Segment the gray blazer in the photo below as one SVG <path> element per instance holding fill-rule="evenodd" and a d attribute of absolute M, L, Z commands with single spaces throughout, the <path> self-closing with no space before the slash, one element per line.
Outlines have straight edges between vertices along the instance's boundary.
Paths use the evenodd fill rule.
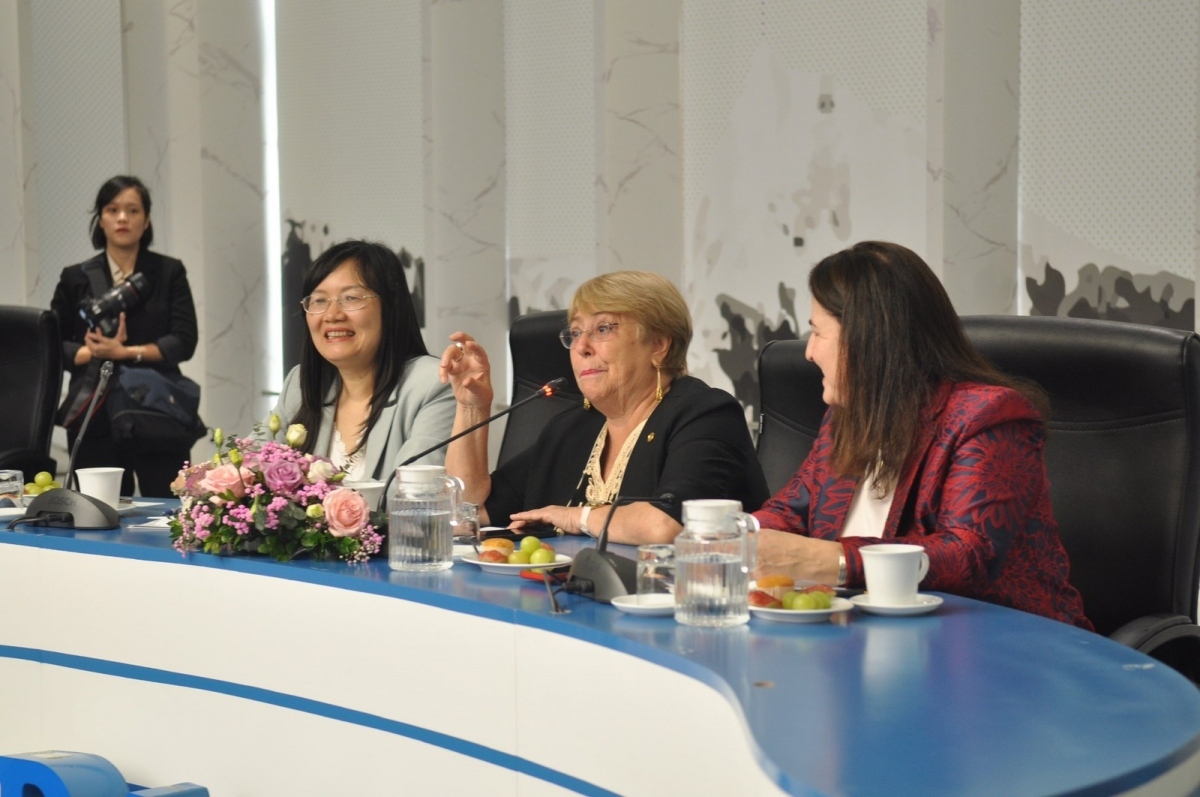
<path fill-rule="evenodd" d="M 434 445 L 450 436 L 456 411 L 456 402 L 450 385 L 438 381 L 439 359 L 429 355 L 412 358 L 405 367 L 399 383 L 368 436 L 365 454 L 364 478 L 385 481 L 403 460 Z M 285 427 L 289 424 L 301 405 L 300 369 L 297 365 L 287 375 L 278 401 L 273 411 L 279 415 Z M 330 449 L 338 386 L 335 382 L 323 410 L 321 424 L 312 451 L 326 457 Z M 444 465 L 445 448 L 424 457 L 413 464 Z"/>

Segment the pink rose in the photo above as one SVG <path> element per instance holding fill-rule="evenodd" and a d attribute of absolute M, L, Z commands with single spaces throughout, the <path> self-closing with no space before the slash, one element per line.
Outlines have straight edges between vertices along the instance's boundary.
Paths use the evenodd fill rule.
<path fill-rule="evenodd" d="M 370 510 L 367 501 L 356 491 L 345 488 L 337 488 L 328 494 L 322 503 L 330 533 L 337 537 L 356 536 L 369 522 Z"/>
<path fill-rule="evenodd" d="M 216 494 L 221 494 L 227 491 L 231 491 L 236 499 L 244 495 L 246 486 L 252 483 L 254 479 L 253 473 L 244 467 L 240 469 L 231 464 L 223 464 L 207 472 L 198 485 L 203 490 Z"/>
<path fill-rule="evenodd" d="M 268 488 L 274 492 L 292 493 L 305 484 L 305 476 L 298 463 L 288 460 L 279 460 L 266 466 L 263 471 L 264 479 Z"/>

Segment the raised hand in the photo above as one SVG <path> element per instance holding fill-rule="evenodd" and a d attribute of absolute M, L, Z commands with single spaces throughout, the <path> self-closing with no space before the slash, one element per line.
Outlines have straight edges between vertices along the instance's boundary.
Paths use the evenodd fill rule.
<path fill-rule="evenodd" d="M 451 384 L 456 400 L 461 407 L 473 409 L 484 414 L 490 413 L 494 392 L 490 377 L 490 365 L 486 351 L 472 338 L 464 332 L 456 332 L 449 336 L 452 342 L 442 353 L 438 376 L 442 382 Z"/>

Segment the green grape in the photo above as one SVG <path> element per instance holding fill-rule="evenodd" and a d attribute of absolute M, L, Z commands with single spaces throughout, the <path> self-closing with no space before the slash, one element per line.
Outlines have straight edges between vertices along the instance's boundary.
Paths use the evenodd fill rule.
<path fill-rule="evenodd" d="M 543 547 L 540 547 L 529 555 L 530 564 L 541 565 L 553 563 L 556 559 L 556 555 L 554 551 Z"/>
<path fill-rule="evenodd" d="M 801 611 L 810 611 L 820 608 L 817 597 L 812 593 L 800 593 L 794 598 L 791 609 Z"/>

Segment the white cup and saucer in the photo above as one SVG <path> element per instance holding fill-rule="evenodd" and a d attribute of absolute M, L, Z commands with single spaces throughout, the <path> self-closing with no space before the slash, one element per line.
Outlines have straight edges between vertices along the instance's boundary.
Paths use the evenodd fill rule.
<path fill-rule="evenodd" d="M 850 601 L 864 612 L 892 616 L 920 615 L 934 610 L 944 602 L 938 596 L 918 593 L 918 585 L 928 572 L 929 558 L 921 546 L 895 543 L 886 543 L 861 547 L 858 551 L 862 557 L 867 589 L 865 593 L 851 597 Z"/>

